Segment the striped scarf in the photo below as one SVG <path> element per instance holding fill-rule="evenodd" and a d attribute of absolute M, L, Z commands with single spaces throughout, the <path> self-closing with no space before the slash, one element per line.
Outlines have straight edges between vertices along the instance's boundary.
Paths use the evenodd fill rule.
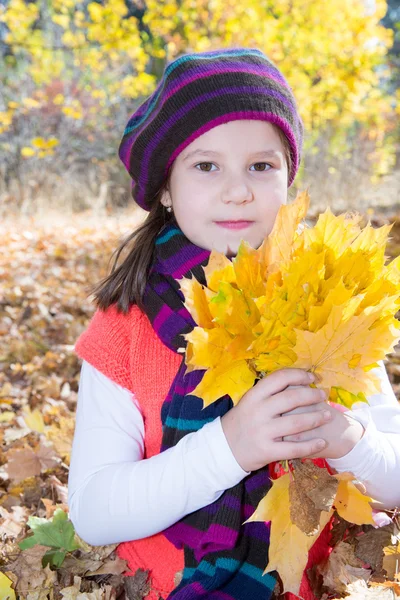
<path fill-rule="evenodd" d="M 224 600 L 246 600 L 250 598 L 265 600 L 270 599 L 277 579 L 272 573 L 262 575 L 267 562 L 269 540 L 269 526 L 263 522 L 253 522 L 242 525 L 253 513 L 258 504 L 270 487 L 268 466 L 251 473 L 235 486 L 227 490 L 213 503 L 188 515 L 164 531 L 164 535 L 178 548 L 184 548 L 185 565 L 181 582 L 167 598 L 177 600 L 189 600 L 201 598 Z M 204 285 L 205 281 L 203 268 L 208 262 L 210 251 L 201 248 L 189 241 L 173 219 L 163 227 L 156 238 L 154 257 L 144 296 L 145 311 L 157 335 L 166 346 L 175 352 L 187 346 L 183 335 L 191 331 L 196 324 L 184 305 L 184 297 L 177 281 L 183 277 L 194 277 Z M 201 429 L 205 424 L 226 413 L 233 405 L 231 398 L 225 395 L 204 409 L 202 400 L 191 393 L 203 377 L 205 370 L 197 370 L 185 374 L 186 367 L 184 357 L 161 409 L 163 432 L 161 452 L 175 445 L 187 434 Z"/>

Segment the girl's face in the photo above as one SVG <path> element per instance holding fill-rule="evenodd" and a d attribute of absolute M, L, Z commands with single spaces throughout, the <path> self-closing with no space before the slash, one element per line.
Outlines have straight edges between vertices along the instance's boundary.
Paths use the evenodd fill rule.
<path fill-rule="evenodd" d="M 268 121 L 238 120 L 217 126 L 196 139 L 181 152 L 173 163 L 168 191 L 164 192 L 161 201 L 164 206 L 172 206 L 177 223 L 189 240 L 200 247 L 210 250 L 214 249 L 228 256 L 235 256 L 242 238 L 254 248 L 258 248 L 264 238 L 272 229 L 279 207 L 287 202 L 287 186 L 288 176 L 284 146 L 276 129 Z"/>

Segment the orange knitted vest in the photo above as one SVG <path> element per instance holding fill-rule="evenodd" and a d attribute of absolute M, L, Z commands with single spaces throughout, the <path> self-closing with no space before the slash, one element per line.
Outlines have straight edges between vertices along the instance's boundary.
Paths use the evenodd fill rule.
<path fill-rule="evenodd" d="M 136 306 L 132 306 L 128 315 L 119 314 L 113 306 L 105 311 L 97 311 L 86 330 L 79 338 L 75 346 L 76 353 L 112 380 L 134 393 L 140 405 L 143 414 L 145 433 L 145 459 L 157 454 L 160 450 L 162 435 L 160 409 L 183 357 L 169 350 L 157 337 L 147 317 Z M 152 589 L 145 600 L 159 600 L 160 596 L 166 598 L 178 582 L 175 578 L 184 565 L 183 550 L 177 550 L 162 533 L 143 539 L 121 543 L 117 548 L 117 555 L 128 562 L 129 569 L 123 575 L 134 575 L 138 568 L 149 570 L 149 581 Z"/>
<path fill-rule="evenodd" d="M 108 377 L 134 394 L 139 402 L 144 417 L 145 437 L 145 459 L 158 454 L 161 445 L 162 433 L 160 412 L 162 404 L 169 390 L 180 364 L 182 357 L 168 349 L 158 338 L 147 317 L 137 306 L 133 305 L 127 315 L 120 314 L 113 305 L 105 311 L 96 311 L 88 327 L 79 338 L 75 346 L 76 354 Z M 145 600 L 159 600 L 160 594 L 164 599 L 177 585 L 176 575 L 184 568 L 183 550 L 178 550 L 160 533 L 140 540 L 121 543 L 117 548 L 117 555 L 128 562 L 128 568 L 124 575 L 133 576 L 138 568 L 150 570 L 149 579 L 151 590 Z M 306 570 L 326 559 L 330 551 L 328 544 L 331 525 L 328 524 L 317 542 L 311 549 Z M 315 600 L 305 573 L 300 590 L 301 596 L 306 600 Z M 297 596 L 287 593 L 282 596 L 285 600 L 295 600 Z M 271 476 L 275 479 L 278 475 L 272 467 Z"/>

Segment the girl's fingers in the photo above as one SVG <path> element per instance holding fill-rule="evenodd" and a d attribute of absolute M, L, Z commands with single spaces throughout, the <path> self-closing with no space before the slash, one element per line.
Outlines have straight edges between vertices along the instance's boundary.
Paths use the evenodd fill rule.
<path fill-rule="evenodd" d="M 304 406 L 321 403 L 326 397 L 325 392 L 316 388 L 304 387 L 284 391 L 270 399 L 268 403 L 267 409 L 271 411 L 271 416 L 275 416 L 277 417 L 285 413 L 287 413 L 299 407 Z"/>
<path fill-rule="evenodd" d="M 326 441 L 320 438 L 315 439 L 303 442 L 276 442 L 276 451 L 281 460 L 288 460 L 298 458 L 302 458 L 319 453 L 327 446 Z"/>
<path fill-rule="evenodd" d="M 284 415 L 274 421 L 274 435 L 276 431 L 276 438 L 282 438 L 314 429 L 326 423 L 331 420 L 332 416 L 330 410 L 320 410 L 315 412 L 305 413 L 287 416 Z"/>
<path fill-rule="evenodd" d="M 290 385 L 297 386 L 307 386 L 314 381 L 314 377 L 310 375 L 307 371 L 301 369 L 289 368 L 285 368 L 277 371 L 258 381 L 254 387 L 253 390 L 257 389 L 257 392 L 262 393 L 264 397 L 268 397 L 283 391 Z"/>

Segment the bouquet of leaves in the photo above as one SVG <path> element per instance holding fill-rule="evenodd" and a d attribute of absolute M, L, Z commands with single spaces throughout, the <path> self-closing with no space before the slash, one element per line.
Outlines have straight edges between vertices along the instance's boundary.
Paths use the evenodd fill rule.
<path fill-rule="evenodd" d="M 254 384 L 256 380 L 284 367 L 294 367 L 314 372 L 316 385 L 326 392 L 329 400 L 351 408 L 355 402 L 367 402 L 367 396 L 380 392 L 379 380 L 372 371 L 400 339 L 400 325 L 395 316 L 400 307 L 400 256 L 386 265 L 385 249 L 391 225 L 372 228 L 370 223 L 361 228 L 362 215 L 348 213 L 336 216 L 328 209 L 321 214 L 313 228 L 304 223 L 309 204 L 308 192 L 302 192 L 292 204 L 280 206 L 273 229 L 257 250 L 243 240 L 233 261 L 213 250 L 205 269 L 206 287 L 195 279 L 182 279 L 179 283 L 185 298 L 185 305 L 198 325 L 186 336 L 187 344 L 185 358 L 188 371 L 201 369 L 206 371 L 200 383 L 193 391 L 207 406 L 228 393 L 235 404 Z M 329 475 L 329 471 L 310 462 L 290 461 L 288 472 L 277 479 L 248 521 L 271 521 L 271 539 L 267 571 L 278 570 L 285 590 L 297 594 L 310 549 L 333 514 L 357 526 L 373 525 L 371 499 L 354 486 L 352 474 Z"/>

